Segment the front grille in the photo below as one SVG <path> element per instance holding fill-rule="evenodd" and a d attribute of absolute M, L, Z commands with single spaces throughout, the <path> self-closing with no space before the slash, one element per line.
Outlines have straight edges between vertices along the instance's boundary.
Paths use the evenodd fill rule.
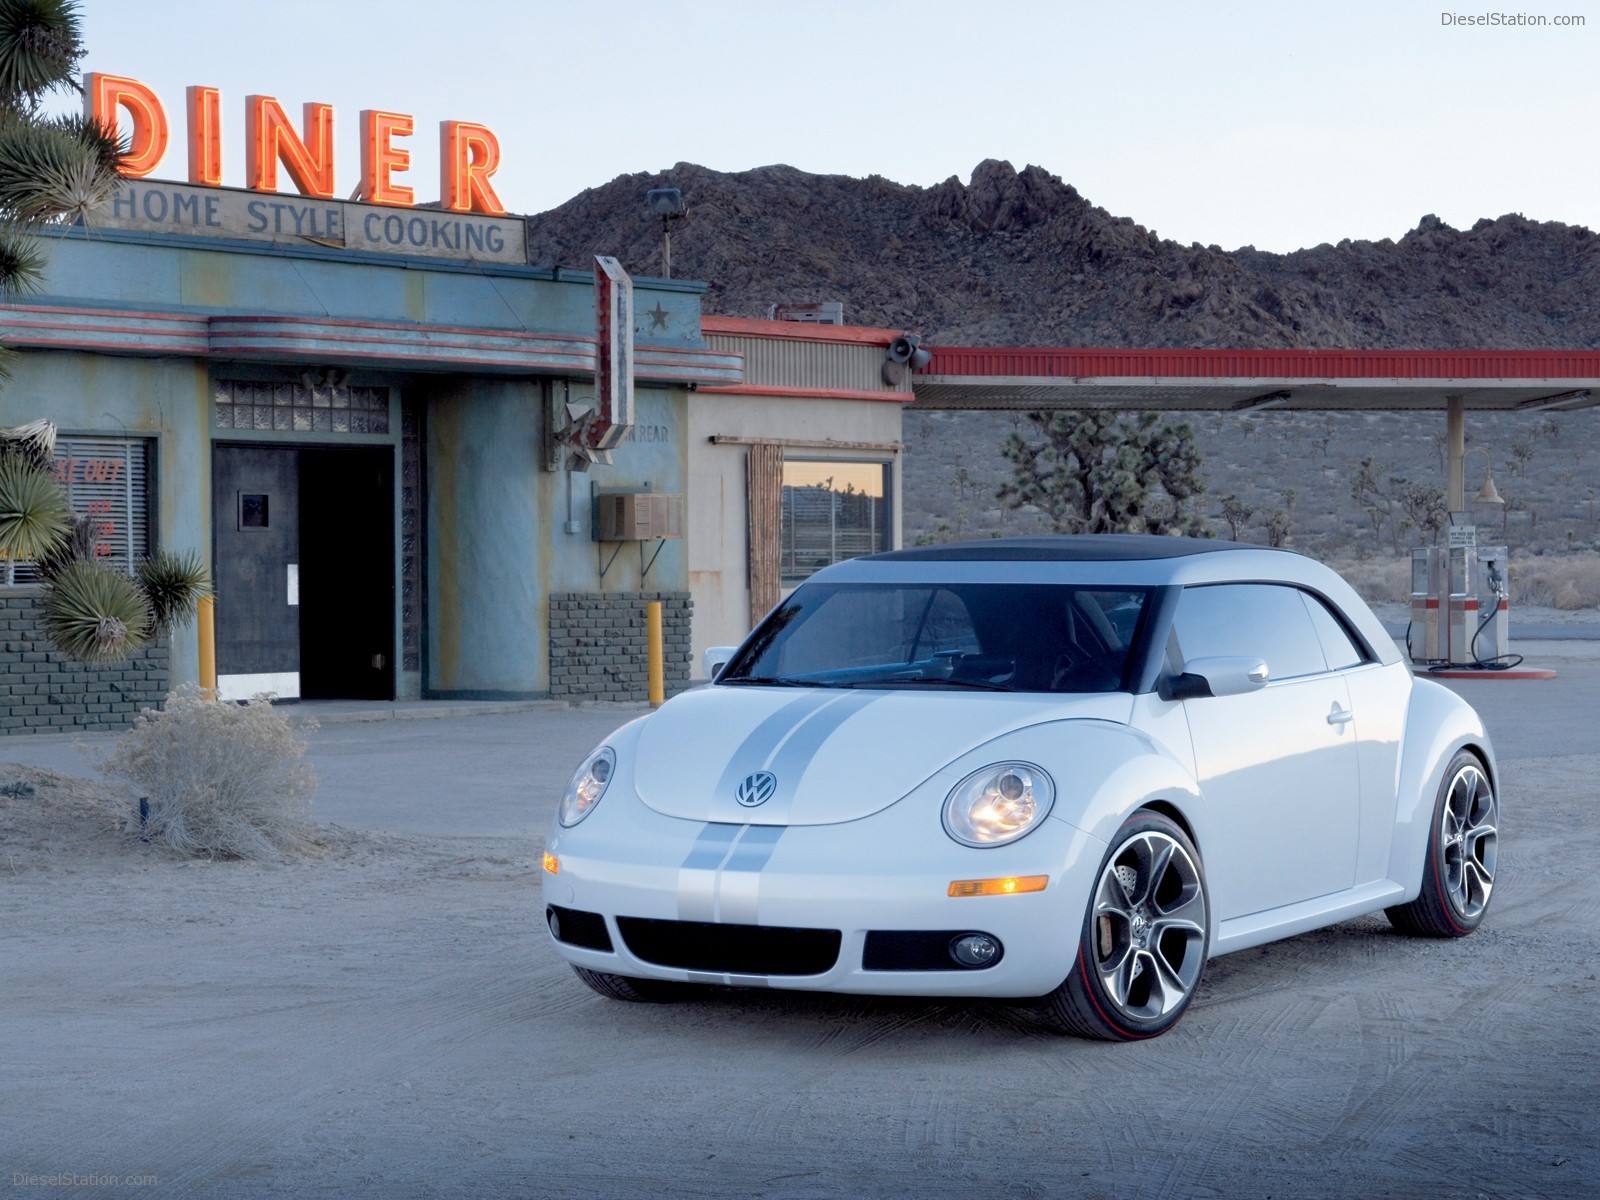
<path fill-rule="evenodd" d="M 824 974 L 837 962 L 842 936 L 838 930 L 759 926 L 619 917 L 616 924 L 628 950 L 640 960 L 662 966 L 714 973 L 799 976 Z"/>
<path fill-rule="evenodd" d="M 610 952 L 614 949 L 603 918 L 600 914 L 551 905 L 547 907 L 547 922 L 553 935 L 558 941 L 583 948 Z"/>

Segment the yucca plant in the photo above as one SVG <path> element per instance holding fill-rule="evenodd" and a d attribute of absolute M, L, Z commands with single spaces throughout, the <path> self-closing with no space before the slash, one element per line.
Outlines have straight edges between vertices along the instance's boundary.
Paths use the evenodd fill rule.
<path fill-rule="evenodd" d="M 36 112 L 39 101 L 50 91 L 70 86 L 78 62 L 84 53 L 77 3 L 73 0 L 0 0 L 0 105 L 7 111 Z"/>
<path fill-rule="evenodd" d="M 0 456 L 0 556 L 5 562 L 5 580 L 8 585 L 15 581 L 15 562 L 35 559 L 55 553 L 67 539 L 71 528 L 70 516 L 61 488 L 53 476 L 16 457 Z"/>
<path fill-rule="evenodd" d="M 48 119 L 0 118 L 0 192 L 15 218 L 26 223 L 82 217 L 110 200 L 120 181 L 115 169 L 123 147 L 117 135 L 107 127 L 79 115 Z"/>
<path fill-rule="evenodd" d="M 195 618 L 201 598 L 211 594 L 210 581 L 198 551 L 191 550 L 183 554 L 172 551 L 160 551 L 143 559 L 137 566 L 137 578 L 151 609 L 151 634 L 172 633 L 179 625 L 187 625 Z"/>
<path fill-rule="evenodd" d="M 14 428 L 0 430 L 0 458 L 17 459 L 48 472 L 52 467 L 57 428 L 47 420 L 39 419 Z"/>
<path fill-rule="evenodd" d="M 74 515 L 69 518 L 69 532 L 60 544 L 52 550 L 39 555 L 35 561 L 41 580 L 48 585 L 67 567 L 78 561 L 92 561 L 96 559 L 95 546 L 99 538 L 99 519 L 88 516 Z"/>
<path fill-rule="evenodd" d="M 90 665 L 115 663 L 144 644 L 151 630 L 151 605 L 134 579 L 107 565 L 90 561 L 75 561 L 60 571 L 40 599 L 47 637 L 61 652 Z"/>
<path fill-rule="evenodd" d="M 127 149 L 115 129 L 80 116 L 45 117 L 40 106 L 49 92 L 77 90 L 76 69 L 85 52 L 77 0 L 0 0 L 0 294 L 19 295 L 36 285 L 45 259 L 30 232 L 43 221 L 85 219 L 122 184 L 117 168 Z"/>

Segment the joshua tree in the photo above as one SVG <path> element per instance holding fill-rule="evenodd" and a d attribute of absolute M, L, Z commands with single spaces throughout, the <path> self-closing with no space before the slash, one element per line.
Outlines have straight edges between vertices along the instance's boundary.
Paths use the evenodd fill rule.
<path fill-rule="evenodd" d="M 999 487 L 995 496 L 1009 509 L 1032 505 L 1042 510 L 1056 532 L 1102 532 L 1199 533 L 1203 526 L 1188 504 L 1205 489 L 1200 477 L 1200 458 L 1190 424 L 1166 424 L 1156 412 L 1129 415 L 1107 412 L 1029 412 L 1026 417 L 1045 440 L 1034 444 L 1016 432 L 1009 434 L 1001 450 L 1013 468 L 1013 478 Z"/>
<path fill-rule="evenodd" d="M 1234 494 L 1230 494 L 1221 498 L 1221 515 L 1228 525 L 1230 540 L 1238 541 L 1244 527 L 1255 513 L 1255 508 L 1245 504 Z"/>

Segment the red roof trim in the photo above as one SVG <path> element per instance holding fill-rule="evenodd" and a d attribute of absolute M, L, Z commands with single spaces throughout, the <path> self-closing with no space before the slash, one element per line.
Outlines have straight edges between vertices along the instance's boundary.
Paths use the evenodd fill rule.
<path fill-rule="evenodd" d="M 867 401 L 892 401 L 907 404 L 914 402 L 916 398 L 913 392 L 905 391 L 811 388 L 764 385 L 734 385 L 701 386 L 696 390 L 701 394 L 719 394 L 806 399 L 829 399 Z"/>
<path fill-rule="evenodd" d="M 852 326 L 839 326 L 802 322 L 711 316 L 701 316 L 702 336 L 712 334 L 820 342 L 866 344 L 886 347 L 890 341 L 901 334 L 903 330 Z"/>
<path fill-rule="evenodd" d="M 931 363 L 917 376 L 1076 378 L 1327 379 L 1535 379 L 1600 378 L 1600 350 L 1437 350 L 1173 349 L 981 348 L 933 347 Z"/>

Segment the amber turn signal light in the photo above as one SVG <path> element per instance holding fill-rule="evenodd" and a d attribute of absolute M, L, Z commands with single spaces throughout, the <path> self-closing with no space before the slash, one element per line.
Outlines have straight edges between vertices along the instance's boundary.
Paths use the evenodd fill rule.
<path fill-rule="evenodd" d="M 1048 876 L 1036 875 L 1020 877 L 1006 877 L 976 880 L 954 881 L 950 883 L 947 895 L 952 897 L 1003 895 L 1044 891 L 1048 882 Z"/>
<path fill-rule="evenodd" d="M 559 860 L 557 856 L 547 852 L 543 853 L 543 867 L 545 871 L 553 875 L 559 874 Z"/>

